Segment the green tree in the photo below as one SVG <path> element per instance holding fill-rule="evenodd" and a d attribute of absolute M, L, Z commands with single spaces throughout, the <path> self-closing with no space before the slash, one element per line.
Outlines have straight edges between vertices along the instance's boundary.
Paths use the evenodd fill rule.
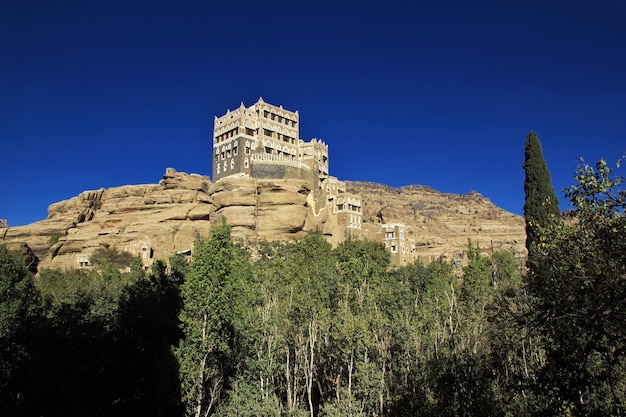
<path fill-rule="evenodd" d="M 182 399 L 188 416 L 205 416 L 214 411 L 233 372 L 233 348 L 236 336 L 234 329 L 234 313 L 237 283 L 240 274 L 249 271 L 247 253 L 233 243 L 230 238 L 230 227 L 223 221 L 213 228 L 210 237 L 197 240 L 194 246 L 193 260 L 187 272 L 181 290 L 183 305 L 180 316 L 184 337 L 176 351 L 179 360 L 182 386 Z"/>
<path fill-rule="evenodd" d="M 474 246 L 469 240 L 467 253 L 469 264 L 463 268 L 463 283 L 461 289 L 461 300 L 465 302 L 469 308 L 479 310 L 481 315 L 487 302 L 489 302 L 495 280 L 495 272 L 491 258 L 482 255 L 480 249 L 479 245 Z"/>
<path fill-rule="evenodd" d="M 336 261 L 332 253 L 332 249 L 321 233 L 312 233 L 297 241 L 283 244 L 263 245 L 263 251 L 256 270 L 260 277 L 263 307 L 259 311 L 265 348 L 261 349 L 260 363 L 270 385 L 266 389 L 274 390 L 285 400 L 283 405 L 286 415 L 306 415 L 314 415 L 319 404 L 320 387 L 327 385 L 321 369 L 323 342 L 329 338 L 330 313 L 336 302 Z"/>
<path fill-rule="evenodd" d="M 330 307 L 332 314 L 332 335 L 333 345 L 328 347 L 328 351 L 322 353 L 322 363 L 332 382 L 327 388 L 331 393 L 322 409 L 326 416 L 339 416 L 381 415 L 387 412 L 390 401 L 390 377 L 393 335 L 391 323 L 394 314 L 393 310 L 401 304 L 405 296 L 399 296 L 399 282 L 389 274 L 390 256 L 382 244 L 363 240 L 349 239 L 335 249 L 339 279 L 337 283 L 338 303 Z"/>
<path fill-rule="evenodd" d="M 29 408 L 29 382 L 33 369 L 30 364 L 32 360 L 34 341 L 36 337 L 36 324 L 39 319 L 41 308 L 39 293 L 35 287 L 32 274 L 26 267 L 22 258 L 19 254 L 9 251 L 5 245 L 0 245 L 0 407 L 6 415 L 19 415 Z"/>
<path fill-rule="evenodd" d="M 526 247 L 528 251 L 528 266 L 532 272 L 536 262 L 535 257 L 536 247 L 538 240 L 539 228 L 548 226 L 559 214 L 559 203 L 551 183 L 550 174 L 543 156 L 541 144 L 536 133 L 532 131 L 528 134 L 525 144 L 525 161 L 523 165 L 525 172 L 524 190 L 525 194 L 524 216 L 526 227 Z"/>
<path fill-rule="evenodd" d="M 153 271 L 146 276 L 140 259 L 134 258 L 129 272 L 121 274 L 117 267 L 108 261 L 103 261 L 100 270 L 78 270 L 64 271 L 47 269 L 40 272 L 37 282 L 46 304 L 45 317 L 37 331 L 37 344 L 31 344 L 32 366 L 37 371 L 29 377 L 31 415 L 67 416 L 72 415 L 180 415 L 180 382 L 178 378 L 178 364 L 170 349 L 181 339 L 178 317 L 180 307 L 179 280 L 167 274 L 163 261 L 155 261 Z"/>
<path fill-rule="evenodd" d="M 554 412 L 565 409 L 581 415 L 624 415 L 626 411 L 626 329 L 624 325 L 626 313 L 626 219 L 624 215 L 626 192 L 622 189 L 624 178 L 616 175 L 602 159 L 594 167 L 583 163 L 576 172 L 576 184 L 565 191 L 574 208 L 566 219 L 543 229 L 539 239 L 536 271 L 531 276 L 529 289 L 536 300 L 535 308 L 536 314 L 535 322 L 539 325 L 546 342 L 547 364 L 541 376 L 548 410 Z"/>
<path fill-rule="evenodd" d="M 9 251 L 5 245 L 0 245 L 0 337 L 4 338 L 10 336 L 12 332 L 19 328 L 27 319 L 38 311 L 39 305 L 38 292 L 35 287 L 32 274 L 26 267 L 23 260 L 19 254 Z"/>
<path fill-rule="evenodd" d="M 223 417 L 257 417 L 261 416 L 268 417 L 281 417 L 279 399 L 274 395 L 267 396 L 254 384 L 248 383 L 243 376 L 235 382 L 228 393 L 228 397 L 226 402 L 222 402 L 216 412 L 216 415 Z"/>
<path fill-rule="evenodd" d="M 115 363 L 119 365 L 119 378 L 115 378 L 121 397 L 125 399 L 125 414 L 172 415 L 181 415 L 180 404 L 180 381 L 178 371 L 178 364 L 172 350 L 182 336 L 179 326 L 178 316 L 181 308 L 181 303 L 178 279 L 172 274 L 167 274 L 165 262 L 158 260 L 153 263 L 151 272 L 146 278 L 140 259 L 136 258 L 128 275 L 134 275 L 124 288 L 120 297 L 114 335 L 117 355 Z"/>
<path fill-rule="evenodd" d="M 125 268 L 130 266 L 133 261 L 135 257 L 131 253 L 123 251 L 119 251 L 114 248 L 104 247 L 99 247 L 93 253 L 90 258 L 91 263 L 95 266 L 100 267 L 107 262 L 119 268 Z"/>
<path fill-rule="evenodd" d="M 511 253 L 498 251 L 492 255 L 494 292 L 492 300 L 486 307 L 486 336 L 488 340 L 489 357 L 487 365 L 490 373 L 493 414 L 497 415 L 520 416 L 532 415 L 541 407 L 531 388 L 538 383 L 538 375 L 545 363 L 545 352 L 543 348 L 542 339 L 535 330 L 535 323 L 529 319 L 532 315 L 532 304 L 522 280 L 516 261 Z"/>

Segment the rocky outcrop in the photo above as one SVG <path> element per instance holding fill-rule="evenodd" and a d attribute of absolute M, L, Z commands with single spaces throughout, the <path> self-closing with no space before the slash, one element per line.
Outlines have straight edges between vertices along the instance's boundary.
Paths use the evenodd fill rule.
<path fill-rule="evenodd" d="M 210 216 L 215 210 L 208 192 L 210 181 L 208 177 L 178 173 L 172 169 L 168 169 L 160 184 L 127 186 L 83 192 L 77 197 L 50 205 L 47 219 L 25 226 L 7 228 L 3 241 L 26 243 L 40 259 L 39 268 L 57 268 L 66 269 L 76 267 L 79 256 L 88 256 L 99 247 L 113 247 L 119 250 L 128 250 L 137 246 L 138 242 L 148 242 L 152 249 L 152 257 L 165 259 L 172 254 L 190 249 L 196 236 L 209 233 L 210 227 Z"/>
<path fill-rule="evenodd" d="M 407 226 L 408 236 L 416 241 L 417 256 L 426 262 L 445 255 L 449 259 L 456 258 L 465 251 L 470 240 L 486 252 L 493 250 L 505 250 L 513 252 L 518 258 L 526 255 L 524 221 L 522 217 L 503 210 L 475 191 L 464 194 L 454 194 L 442 193 L 429 187 L 412 185 L 399 188 L 368 182 L 346 182 L 347 191 L 361 194 L 363 202 L 363 222 L 368 224 L 395 223 L 403 223 Z"/>
<path fill-rule="evenodd" d="M 307 202 L 307 197 L 312 193 L 306 180 L 294 179 L 274 180 L 232 176 L 220 180 L 212 185 L 209 191 L 216 209 L 213 218 L 224 217 L 232 227 L 232 235 L 236 238 L 247 240 L 282 240 L 300 237 L 317 228 L 323 226 L 323 219 L 316 217 Z"/>
<path fill-rule="evenodd" d="M 23 242 L 7 242 L 7 248 L 11 251 L 19 253 L 23 258 L 26 266 L 31 272 L 36 273 L 38 269 L 39 258 L 38 258 L 27 244 Z"/>
<path fill-rule="evenodd" d="M 304 180 L 259 180 L 243 177 L 229 177 L 212 184 L 208 177 L 194 174 L 179 173 L 169 167 L 159 184 L 126 186 L 84 192 L 74 198 L 50 205 L 47 219 L 25 226 L 2 229 L 2 241 L 21 249 L 23 245 L 39 258 L 39 268 L 75 268 L 82 258 L 88 258 L 98 247 L 113 247 L 119 250 L 135 251 L 145 243 L 150 249 L 152 259 L 165 259 L 175 253 L 188 251 L 197 237 L 209 234 L 212 222 L 225 218 L 232 227 L 232 237 L 247 240 L 281 240 L 298 238 L 323 225 L 324 217 L 314 216 L 307 203 L 307 198 L 311 192 Z"/>
<path fill-rule="evenodd" d="M 223 218 L 231 225 L 233 238 L 250 241 L 295 239 L 319 228 L 334 245 L 343 239 L 344 228 L 334 216 L 330 216 L 318 190 L 311 190 L 308 182 L 301 179 L 258 179 L 242 176 L 231 176 L 212 183 L 208 177 L 194 174 L 179 173 L 169 167 L 159 184 L 125 186 L 84 192 L 74 198 L 51 205 L 46 219 L 27 226 L 0 228 L 0 242 L 8 243 L 29 256 L 31 267 L 38 264 L 39 268 L 74 268 L 99 247 L 112 247 L 137 253 L 148 248 L 152 259 L 165 259 L 178 252 L 189 252 L 197 236 L 208 235 L 212 223 Z M 416 240 L 419 256 L 426 261 L 443 255 L 452 257 L 466 248 L 469 238 L 484 248 L 507 249 L 522 255 L 524 248 L 524 226 L 522 218 L 502 210 L 474 191 L 465 195 L 443 194 L 427 187 L 415 186 L 395 188 L 373 183 L 347 182 L 348 191 L 362 195 L 363 217 L 363 237 L 372 238 L 379 232 L 381 223 L 403 222 L 409 235 Z"/>

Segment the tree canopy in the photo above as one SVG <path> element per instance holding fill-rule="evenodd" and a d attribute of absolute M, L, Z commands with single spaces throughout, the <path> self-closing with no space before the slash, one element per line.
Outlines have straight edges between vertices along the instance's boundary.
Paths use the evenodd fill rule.
<path fill-rule="evenodd" d="M 135 257 L 126 273 L 105 258 L 96 269 L 71 271 L 41 270 L 35 279 L 20 257 L 0 245 L 0 407 L 3 416 L 47 415 L 52 416 L 164 415 L 171 416 L 465 416 L 624 415 L 626 411 L 626 228 L 624 179 L 603 160 L 592 166 L 582 162 L 575 175 L 575 184 L 565 191 L 574 209 L 533 228 L 533 269 L 527 273 L 510 252 L 485 253 L 476 243 L 469 241 L 461 270 L 444 259 L 392 268 L 389 253 L 382 244 L 352 238 L 334 248 L 317 232 L 292 242 L 261 242 L 247 247 L 233 241 L 227 223 L 217 223 L 209 236 L 197 239 L 190 264 L 181 256 L 156 261 L 148 273 Z"/>
<path fill-rule="evenodd" d="M 544 384 L 550 388 L 551 395 L 546 397 L 546 402 L 552 411 L 564 407 L 579 415 L 624 415 L 626 411 L 626 333 L 625 328 L 626 308 L 626 220 L 624 213 L 626 192 L 620 188 L 624 179 L 615 174 L 605 161 L 601 160 L 594 167 L 583 162 L 576 172 L 576 184 L 565 191 L 574 209 L 564 219 L 541 230 L 535 274 L 529 276 L 529 289 L 536 299 L 535 322 L 544 339 L 548 362 L 543 372 Z"/>
<path fill-rule="evenodd" d="M 532 272 L 535 265 L 535 252 L 538 242 L 539 228 L 546 226 L 560 214 L 559 203 L 551 183 L 550 173 L 544 158 L 541 144 L 536 133 L 532 131 L 528 135 L 525 144 L 525 159 L 523 166 L 525 173 L 524 189 L 525 195 L 524 215 L 526 227 L 526 246 L 528 253 L 528 264 Z"/>

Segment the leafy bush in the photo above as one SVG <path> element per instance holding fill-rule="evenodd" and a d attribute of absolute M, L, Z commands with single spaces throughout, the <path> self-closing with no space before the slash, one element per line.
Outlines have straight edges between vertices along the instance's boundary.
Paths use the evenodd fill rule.
<path fill-rule="evenodd" d="M 103 263 L 108 262 L 120 268 L 129 267 L 135 257 L 131 254 L 123 251 L 119 251 L 114 248 L 100 247 L 92 254 L 90 258 L 90 262 L 95 266 L 101 266 Z"/>
<path fill-rule="evenodd" d="M 65 232 L 59 231 L 60 232 L 56 232 L 49 237 L 48 244 L 51 246 L 57 243 L 60 238 L 64 236 L 65 236 Z"/>

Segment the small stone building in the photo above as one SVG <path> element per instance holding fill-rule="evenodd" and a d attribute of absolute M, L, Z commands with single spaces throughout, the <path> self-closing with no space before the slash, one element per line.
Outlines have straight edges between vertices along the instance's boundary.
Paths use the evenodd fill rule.
<path fill-rule="evenodd" d="M 416 247 L 415 240 L 408 237 L 405 231 L 405 225 L 400 223 L 381 224 L 381 239 L 385 246 L 390 252 L 392 265 L 401 266 L 413 263 L 416 259 Z"/>
<path fill-rule="evenodd" d="M 149 269 L 154 262 L 154 255 L 151 242 L 149 238 L 145 238 L 135 241 L 131 241 L 125 246 L 124 251 L 129 253 L 135 256 L 140 255 L 141 262 L 145 270 L 149 270 Z"/>

